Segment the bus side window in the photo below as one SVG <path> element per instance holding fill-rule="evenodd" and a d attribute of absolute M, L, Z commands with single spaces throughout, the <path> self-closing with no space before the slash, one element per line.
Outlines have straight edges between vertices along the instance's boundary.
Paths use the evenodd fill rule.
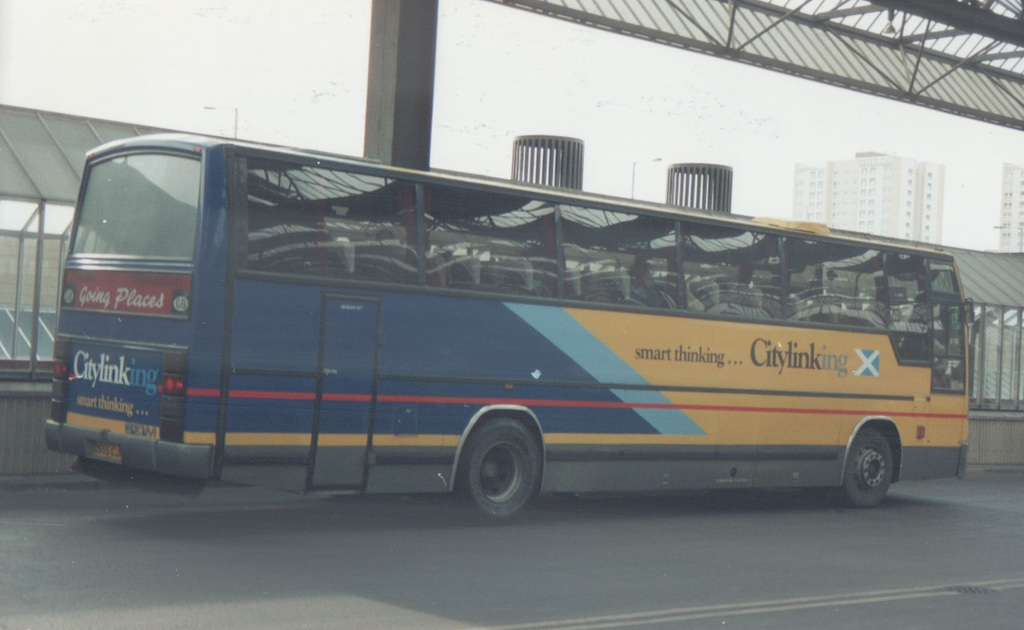
<path fill-rule="evenodd" d="M 328 236 L 322 220 L 318 219 L 316 209 L 288 204 L 282 204 L 269 207 L 251 206 L 249 216 L 248 249 L 247 263 L 250 269 L 278 273 L 313 275 L 323 273 L 333 249 L 338 249 L 334 254 L 340 256 L 341 264 L 349 264 L 351 257 L 345 250 L 346 243 L 340 242 L 336 244 Z"/>
<path fill-rule="evenodd" d="M 965 362 L 963 338 L 963 307 L 959 304 L 936 304 L 934 307 L 932 388 L 936 390 L 963 391 L 965 387 Z"/>
<path fill-rule="evenodd" d="M 964 334 L 964 308 L 962 304 L 954 266 L 950 261 L 928 259 L 929 294 L 933 303 L 931 320 L 933 337 L 932 358 L 933 365 L 932 386 L 935 390 L 963 392 L 966 386 L 965 369 L 966 364 Z M 1018 330 L 1017 310 L 1012 309 L 1004 314 L 1004 330 Z"/>
<path fill-rule="evenodd" d="M 748 319 L 767 319 L 778 317 L 781 312 L 780 301 L 781 293 L 777 237 L 738 228 L 697 224 L 683 224 L 684 244 L 684 272 L 687 278 L 687 289 L 697 300 L 687 300 L 687 310 Z"/>
<path fill-rule="evenodd" d="M 246 264 L 252 270 L 327 278 L 347 278 L 382 282 L 417 283 L 416 233 L 414 228 L 411 185 L 381 177 L 275 160 L 249 158 L 247 162 L 248 245 Z"/>
<path fill-rule="evenodd" d="M 886 257 L 886 264 L 888 288 L 888 302 L 891 334 L 897 353 L 901 360 L 914 361 L 930 361 L 932 357 L 931 338 L 932 321 L 933 314 L 928 302 L 928 289 L 927 274 L 924 257 L 915 255 L 890 253 Z"/>
<path fill-rule="evenodd" d="M 872 328 L 885 328 L 884 293 L 879 294 L 879 287 L 884 286 L 883 255 L 877 250 L 847 245 L 787 237 L 786 245 L 789 273 L 789 294 L 787 298 L 787 317 L 792 320 Z"/>
<path fill-rule="evenodd" d="M 436 261 L 436 272 L 444 277 L 437 284 L 451 289 L 544 297 L 554 296 L 556 283 L 553 208 L 549 204 L 531 199 L 445 186 L 424 184 L 430 203 L 426 217 L 427 259 Z"/>
<path fill-rule="evenodd" d="M 380 282 L 408 284 L 416 282 L 416 264 L 415 247 L 408 244 L 410 238 L 415 239 L 399 226 L 373 224 L 377 231 L 368 235 L 361 235 L 361 239 L 354 243 L 355 251 L 355 268 L 353 276 L 356 279 Z"/>
<path fill-rule="evenodd" d="M 602 304 L 617 304 L 643 308 L 667 310 L 677 307 L 676 228 L 673 220 L 578 206 L 560 206 L 564 265 L 562 276 L 562 294 L 564 298 Z"/>

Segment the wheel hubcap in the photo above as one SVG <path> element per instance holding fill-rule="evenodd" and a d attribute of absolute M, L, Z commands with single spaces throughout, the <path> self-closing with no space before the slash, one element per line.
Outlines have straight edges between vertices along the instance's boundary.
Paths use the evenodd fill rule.
<path fill-rule="evenodd" d="M 506 499 L 515 492 L 520 483 L 523 467 L 522 455 L 509 444 L 499 444 L 490 449 L 485 455 L 480 465 L 480 476 L 481 488 L 485 496 L 491 501 L 500 502 Z"/>
<path fill-rule="evenodd" d="M 886 464 L 882 455 L 873 449 L 866 449 L 859 455 L 857 469 L 860 482 L 864 487 L 871 488 L 877 487 L 884 481 L 886 470 Z"/>

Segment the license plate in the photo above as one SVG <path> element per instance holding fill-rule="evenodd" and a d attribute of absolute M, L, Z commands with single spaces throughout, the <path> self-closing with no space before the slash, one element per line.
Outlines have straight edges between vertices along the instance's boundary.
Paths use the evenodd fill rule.
<path fill-rule="evenodd" d="M 121 446 L 119 445 L 102 442 L 89 441 L 90 456 L 94 458 L 118 463 L 122 462 Z"/>

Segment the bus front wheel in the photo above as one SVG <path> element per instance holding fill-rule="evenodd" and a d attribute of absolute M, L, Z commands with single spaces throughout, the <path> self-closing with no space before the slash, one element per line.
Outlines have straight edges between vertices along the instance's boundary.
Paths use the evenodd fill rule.
<path fill-rule="evenodd" d="M 873 429 L 863 429 L 855 438 L 851 446 L 844 469 L 843 488 L 847 501 L 855 507 L 874 507 L 881 503 L 886 495 L 892 479 L 894 462 L 890 444 L 882 434 Z"/>
<path fill-rule="evenodd" d="M 459 467 L 457 487 L 466 494 L 473 504 L 487 515 L 499 518 L 509 517 L 524 507 L 539 490 L 541 475 L 541 451 L 534 437 L 521 423 L 508 419 L 499 419 L 486 423 L 471 434 L 466 443 Z"/>

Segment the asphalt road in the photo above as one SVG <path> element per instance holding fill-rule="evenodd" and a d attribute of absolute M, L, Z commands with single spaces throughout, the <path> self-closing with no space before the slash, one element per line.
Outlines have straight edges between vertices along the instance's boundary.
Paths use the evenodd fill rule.
<path fill-rule="evenodd" d="M 869 511 L 840 508 L 817 493 L 719 493 L 642 497 L 547 497 L 512 522 L 492 523 L 448 497 L 333 497 L 299 496 L 249 488 L 215 487 L 196 495 L 159 494 L 60 477 L 0 479 L 0 630 L 62 628 L 511 628 L 526 630 L 642 628 L 1021 628 L 1024 608 L 1024 472 L 974 472 L 964 480 L 897 483 L 884 506 Z"/>

